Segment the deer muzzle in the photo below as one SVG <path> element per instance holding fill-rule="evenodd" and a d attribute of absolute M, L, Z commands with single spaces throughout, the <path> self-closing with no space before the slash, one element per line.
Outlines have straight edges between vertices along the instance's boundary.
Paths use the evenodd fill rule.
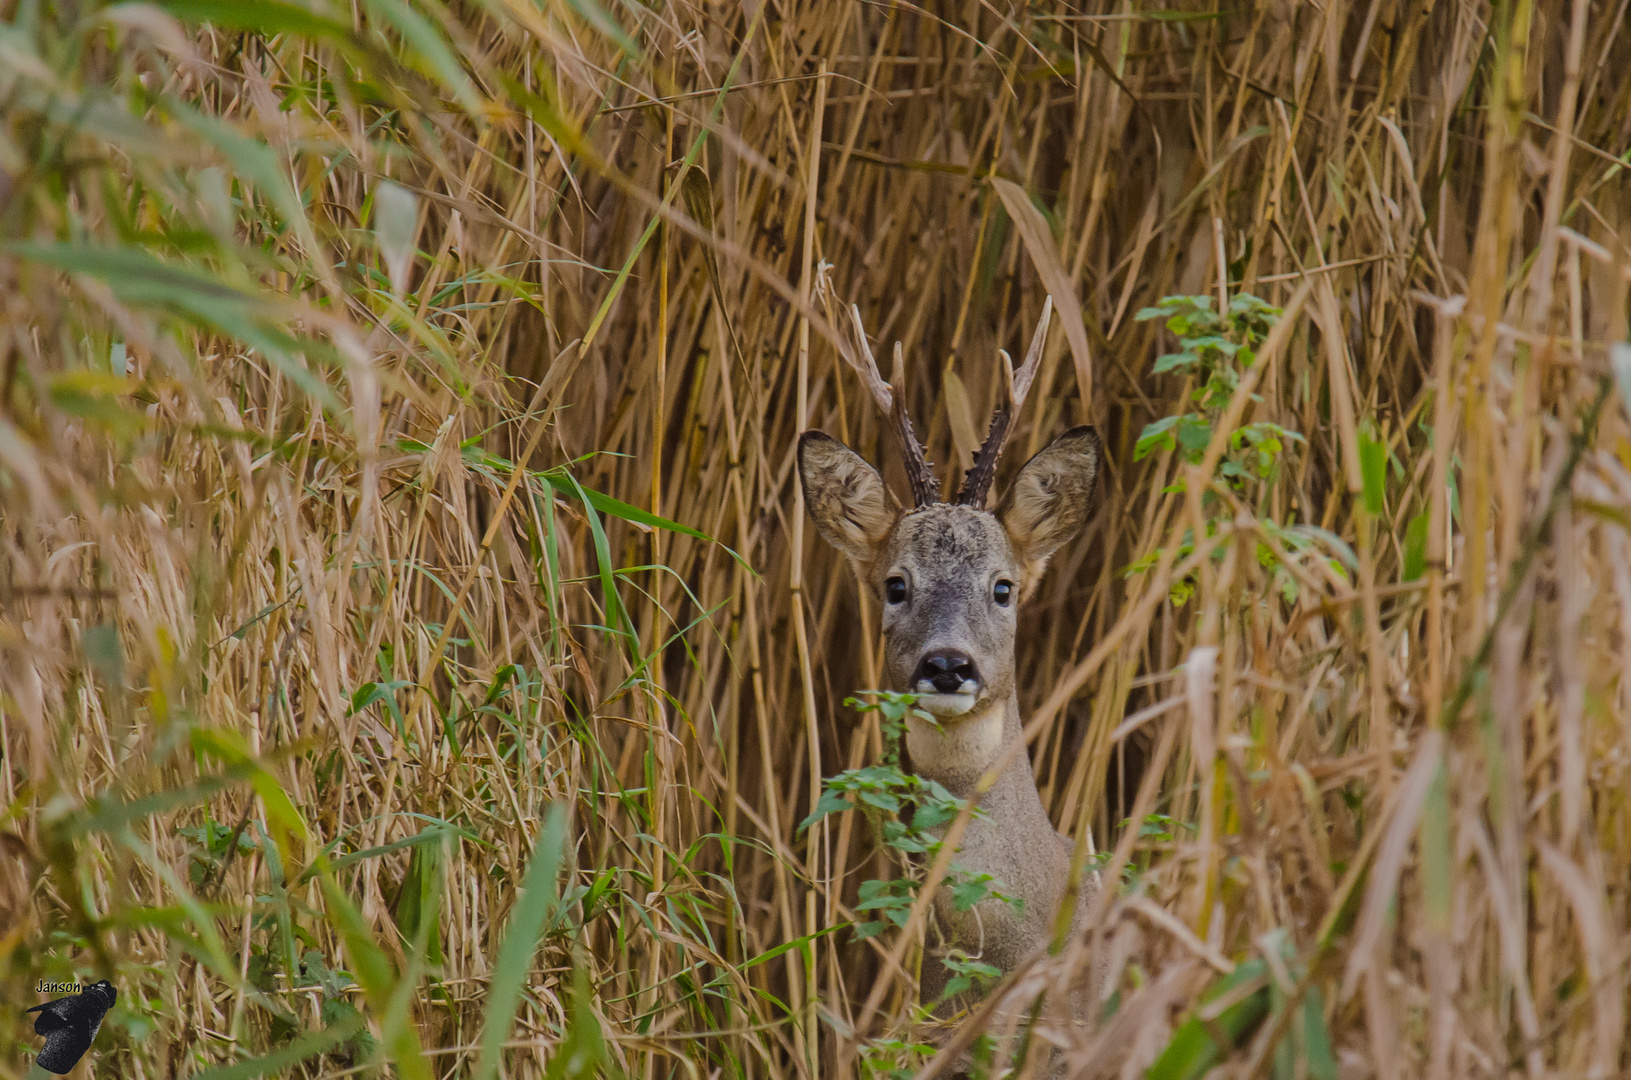
<path fill-rule="evenodd" d="M 942 717 L 955 717 L 969 712 L 977 702 L 983 683 L 974 660 L 965 652 L 955 649 L 936 649 L 925 654 L 919 662 L 912 683 L 912 690 L 922 696 L 917 704 L 932 714 Z"/>

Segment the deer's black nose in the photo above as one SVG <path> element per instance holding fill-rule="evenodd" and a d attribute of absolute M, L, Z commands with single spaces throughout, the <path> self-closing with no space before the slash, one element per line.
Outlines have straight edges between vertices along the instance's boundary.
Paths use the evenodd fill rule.
<path fill-rule="evenodd" d="M 923 690 L 922 684 L 926 682 L 938 693 L 949 694 L 963 691 L 966 683 L 979 684 L 979 674 L 971 657 L 961 651 L 952 649 L 943 649 L 930 652 L 921 659 L 914 680 L 914 689 Z"/>

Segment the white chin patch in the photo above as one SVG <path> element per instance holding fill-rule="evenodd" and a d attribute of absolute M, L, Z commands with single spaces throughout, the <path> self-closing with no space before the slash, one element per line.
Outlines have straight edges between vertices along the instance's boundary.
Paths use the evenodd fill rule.
<path fill-rule="evenodd" d="M 973 693 L 931 693 L 918 698 L 917 706 L 935 716 L 942 718 L 950 718 L 964 715 L 973 708 L 977 700 L 977 695 Z"/>

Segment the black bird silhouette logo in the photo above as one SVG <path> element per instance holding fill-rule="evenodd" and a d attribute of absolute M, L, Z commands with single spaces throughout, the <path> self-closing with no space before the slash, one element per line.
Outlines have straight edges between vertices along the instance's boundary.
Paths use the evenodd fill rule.
<path fill-rule="evenodd" d="M 72 1071 L 86 1051 L 90 1048 L 106 1014 L 117 1001 L 117 991 L 111 983 L 105 980 L 90 985 L 81 993 L 42 1004 L 26 1010 L 25 1014 L 39 1012 L 35 1022 L 35 1032 L 46 1037 L 45 1045 L 35 1059 L 36 1066 L 52 1074 L 65 1075 Z"/>

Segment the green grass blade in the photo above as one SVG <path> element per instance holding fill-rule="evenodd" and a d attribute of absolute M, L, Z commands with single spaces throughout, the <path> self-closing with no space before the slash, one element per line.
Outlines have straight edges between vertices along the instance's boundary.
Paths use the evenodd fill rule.
<path fill-rule="evenodd" d="M 565 806 L 556 803 L 550 809 L 523 884 L 522 893 L 514 909 L 499 952 L 495 958 L 484 1016 L 480 1054 L 473 1080 L 495 1080 L 503 1045 L 508 1037 L 545 923 L 558 898 L 558 877 L 566 835 L 567 815 Z"/>
<path fill-rule="evenodd" d="M 283 1073 L 309 1059 L 333 1049 L 364 1029 L 364 1016 L 359 1011 L 320 1031 L 302 1035 L 270 1054 L 195 1073 L 189 1080 L 255 1080 L 259 1077 Z"/>

